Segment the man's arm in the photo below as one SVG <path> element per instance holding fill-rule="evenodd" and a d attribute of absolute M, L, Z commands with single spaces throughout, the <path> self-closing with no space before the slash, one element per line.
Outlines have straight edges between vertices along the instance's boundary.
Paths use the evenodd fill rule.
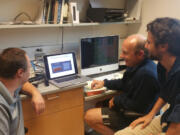
<path fill-rule="evenodd" d="M 180 123 L 171 123 L 168 128 L 167 133 L 166 131 L 166 135 L 180 135 Z"/>
<path fill-rule="evenodd" d="M 166 133 L 166 135 L 180 135 L 180 93 L 176 96 L 175 103 L 173 109 L 168 117 L 168 122 L 169 120 L 170 124 Z"/>
<path fill-rule="evenodd" d="M 10 130 L 9 123 L 10 123 L 8 114 L 4 108 L 0 105 L 0 134 L 3 135 L 9 135 L 10 134 Z"/>
<path fill-rule="evenodd" d="M 124 94 L 118 95 L 120 96 L 115 96 L 114 101 L 114 105 L 121 108 L 122 107 L 125 109 L 129 110 L 133 110 L 138 112 L 142 112 L 146 110 L 146 112 L 150 110 L 152 106 L 152 102 L 153 104 L 157 98 L 157 96 L 159 89 L 159 85 L 156 79 L 148 74 L 142 74 L 129 81 L 133 83 L 127 84 L 126 85 L 124 90 Z"/>
<path fill-rule="evenodd" d="M 122 80 L 120 79 L 113 80 L 109 80 L 105 79 L 104 81 L 100 80 L 93 80 L 91 84 L 91 88 L 94 89 L 102 88 L 103 87 L 107 87 L 108 89 L 115 90 L 122 90 Z"/>
<path fill-rule="evenodd" d="M 110 80 L 105 79 L 104 82 L 104 86 L 111 90 L 119 90 L 123 91 L 124 89 L 123 88 L 123 84 L 122 79 L 118 79 Z"/>
<path fill-rule="evenodd" d="M 45 103 L 43 98 L 40 93 L 31 83 L 27 82 L 23 85 L 22 90 L 32 95 L 32 103 L 36 113 L 38 114 L 42 114 L 40 113 L 44 112 L 45 108 Z"/>

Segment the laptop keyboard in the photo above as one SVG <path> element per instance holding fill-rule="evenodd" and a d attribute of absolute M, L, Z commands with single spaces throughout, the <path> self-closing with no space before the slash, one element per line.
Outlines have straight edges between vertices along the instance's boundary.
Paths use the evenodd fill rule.
<path fill-rule="evenodd" d="M 73 76 L 65 78 L 61 78 L 54 80 L 54 81 L 58 83 L 63 82 L 69 81 L 80 78 L 79 76 Z"/>

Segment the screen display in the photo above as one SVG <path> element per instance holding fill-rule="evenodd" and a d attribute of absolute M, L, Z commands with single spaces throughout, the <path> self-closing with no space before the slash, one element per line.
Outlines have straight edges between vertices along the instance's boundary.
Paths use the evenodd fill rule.
<path fill-rule="evenodd" d="M 59 77 L 61 77 L 69 75 L 74 74 L 76 73 L 75 68 L 73 56 L 73 54 L 71 53 L 67 54 L 64 54 L 49 56 L 48 55 L 47 60 L 49 71 L 50 77 L 51 79 Z"/>
<path fill-rule="evenodd" d="M 118 41 L 119 37 L 117 36 L 106 36 L 108 37 L 104 37 L 86 38 L 81 40 L 81 67 L 82 69 L 94 67 L 105 65 L 113 64 L 118 62 L 118 49 L 119 43 Z"/>

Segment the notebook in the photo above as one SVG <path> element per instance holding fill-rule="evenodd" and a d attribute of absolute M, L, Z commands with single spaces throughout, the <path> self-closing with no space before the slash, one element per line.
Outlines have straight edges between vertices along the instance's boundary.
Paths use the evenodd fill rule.
<path fill-rule="evenodd" d="M 91 78 L 84 76 L 82 76 L 78 75 L 77 65 L 76 60 L 75 54 L 72 52 L 68 53 L 57 54 L 49 55 L 45 55 L 44 58 L 45 69 L 47 78 L 49 81 L 51 83 L 60 88 L 67 87 L 77 84 L 86 82 L 90 80 L 91 80 Z"/>

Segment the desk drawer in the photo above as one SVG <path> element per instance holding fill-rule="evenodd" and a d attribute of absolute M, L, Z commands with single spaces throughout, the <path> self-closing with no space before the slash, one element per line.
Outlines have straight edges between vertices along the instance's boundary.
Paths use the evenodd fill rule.
<path fill-rule="evenodd" d="M 25 127 L 29 128 L 28 129 L 28 134 L 26 135 L 84 135 L 84 127 L 83 110 L 83 106 L 78 106 L 76 107 L 62 111 L 57 112 L 52 114 L 45 115 L 28 121 L 25 121 Z"/>
<path fill-rule="evenodd" d="M 53 113 L 64 110 L 75 107 L 76 106 L 83 105 L 83 90 L 82 88 L 79 88 L 70 90 L 67 91 L 59 92 L 52 94 L 45 95 L 43 96 L 45 101 L 46 107 L 45 112 L 40 115 L 46 115 L 52 113 Z M 24 117 L 24 121 L 32 119 L 36 117 L 38 117 L 37 116 L 32 108 L 31 101 L 30 99 L 26 99 L 22 101 Z"/>

